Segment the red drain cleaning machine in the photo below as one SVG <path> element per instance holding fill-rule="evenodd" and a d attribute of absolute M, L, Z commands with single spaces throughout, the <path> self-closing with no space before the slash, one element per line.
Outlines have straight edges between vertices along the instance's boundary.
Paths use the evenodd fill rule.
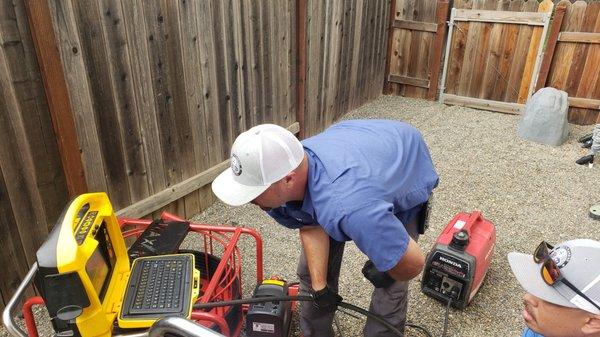
<path fill-rule="evenodd" d="M 77 197 L 66 207 L 54 228 L 37 253 L 37 260 L 4 310 L 3 321 L 11 336 L 38 337 L 38 329 L 32 308 L 37 305 L 46 305 L 56 336 L 106 337 L 117 336 L 162 336 L 166 335 L 205 337 L 222 336 L 239 336 L 243 328 L 244 316 L 251 317 L 257 332 L 272 332 L 269 336 L 288 336 L 290 314 L 294 303 L 287 302 L 285 306 L 265 305 L 254 308 L 243 304 L 199 308 L 198 304 L 239 300 L 242 296 L 242 255 L 238 244 L 245 236 L 255 243 L 255 252 L 250 254 L 256 264 L 256 293 L 261 297 L 265 291 L 270 296 L 293 295 L 297 293 L 282 280 L 263 280 L 263 253 L 261 236 L 250 228 L 190 223 L 168 213 L 156 220 L 117 218 L 105 193 L 89 193 Z M 40 295 L 25 300 L 22 309 L 27 332 L 23 331 L 15 321 L 18 305 L 32 282 Z M 193 236 L 195 250 L 184 250 L 179 247 L 185 236 Z M 256 334 L 248 333 L 247 337 L 262 336 Z"/>
<path fill-rule="evenodd" d="M 117 218 L 105 193 L 88 193 L 75 198 L 65 209 L 52 231 L 37 252 L 37 259 L 4 310 L 2 318 L 7 331 L 14 337 L 38 337 L 38 329 L 32 307 L 43 305 L 47 309 L 56 337 L 158 337 L 169 335 L 188 337 L 239 337 L 244 329 L 246 337 L 290 337 L 292 313 L 298 300 L 311 301 L 311 296 L 298 296 L 298 287 L 276 278 L 263 279 L 263 251 L 261 236 L 252 229 L 242 227 L 216 226 L 189 222 L 167 213 L 156 220 Z M 465 308 L 480 287 L 489 265 L 495 240 L 495 228 L 477 212 L 459 214 L 447 225 L 428 256 L 422 283 L 423 292 L 447 303 L 450 298 L 454 307 Z M 242 299 L 242 264 L 256 265 L 256 285 L 252 298 Z M 380 317 L 343 301 L 340 306 L 377 319 L 397 335 L 402 333 Z M 239 243 L 244 236 L 254 243 L 254 253 L 248 254 L 256 261 L 244 263 Z M 24 318 L 26 332 L 14 321 L 19 307 Z M 39 296 L 23 299 L 32 282 Z M 194 249 L 183 249 L 179 246 L 189 235 Z"/>
<path fill-rule="evenodd" d="M 478 210 L 471 213 L 459 213 L 445 227 L 427 257 L 422 279 L 422 292 L 445 303 L 450 300 L 452 305 L 456 308 L 463 309 L 470 303 L 482 284 L 490 265 L 496 240 L 496 231 L 494 225 L 483 217 Z"/>

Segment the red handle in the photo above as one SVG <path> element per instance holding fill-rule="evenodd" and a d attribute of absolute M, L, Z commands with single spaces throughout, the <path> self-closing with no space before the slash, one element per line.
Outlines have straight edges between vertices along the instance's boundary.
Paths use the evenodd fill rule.
<path fill-rule="evenodd" d="M 481 219 L 481 213 L 482 212 L 474 210 L 470 215 L 466 223 L 462 228 L 461 230 L 466 230 L 469 235 L 471 234 L 470 232 L 471 228 L 475 223 Z"/>

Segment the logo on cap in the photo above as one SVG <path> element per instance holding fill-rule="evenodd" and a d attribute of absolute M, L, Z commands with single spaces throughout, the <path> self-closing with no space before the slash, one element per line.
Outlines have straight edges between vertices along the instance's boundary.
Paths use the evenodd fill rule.
<path fill-rule="evenodd" d="M 240 161 L 238 157 L 234 154 L 232 154 L 231 159 L 231 168 L 235 176 L 240 176 L 242 172 L 242 166 Z"/>
<path fill-rule="evenodd" d="M 550 253 L 550 256 L 558 267 L 561 268 L 563 267 L 570 261 L 571 257 L 571 251 L 569 247 L 565 246 L 561 246 L 556 248 Z"/>

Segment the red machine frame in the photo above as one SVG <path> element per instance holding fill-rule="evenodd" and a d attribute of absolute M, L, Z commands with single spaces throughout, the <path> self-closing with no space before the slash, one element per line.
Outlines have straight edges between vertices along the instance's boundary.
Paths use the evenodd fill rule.
<path fill-rule="evenodd" d="M 263 281 L 263 246 L 262 239 L 256 230 L 244 227 L 220 226 L 195 223 L 190 223 L 189 232 L 201 235 L 203 240 L 205 264 L 209 264 L 208 257 L 214 255 L 217 249 L 222 250 L 222 254 L 217 257 L 221 260 L 209 279 L 202 277 L 201 294 L 196 303 L 203 303 L 225 301 L 235 299 L 236 294 L 242 295 L 242 272 L 241 268 L 242 258 L 238 245 L 240 238 L 244 235 L 249 235 L 254 239 L 256 246 L 256 274 L 257 284 Z M 217 326 L 222 334 L 226 336 L 239 336 L 243 322 L 241 318 L 236 326 L 230 327 L 225 319 L 225 316 L 232 307 L 216 307 L 209 311 L 199 310 L 192 310 L 191 319 L 207 327 Z M 118 218 L 125 239 L 139 237 L 152 221 L 144 219 Z M 28 335 L 32 337 L 39 337 L 32 308 L 35 305 L 44 305 L 42 297 L 36 296 L 26 300 L 22 309 Z M 160 218 L 165 221 L 185 221 L 176 216 L 164 211 Z M 247 310 L 247 306 L 242 306 L 242 315 Z"/>

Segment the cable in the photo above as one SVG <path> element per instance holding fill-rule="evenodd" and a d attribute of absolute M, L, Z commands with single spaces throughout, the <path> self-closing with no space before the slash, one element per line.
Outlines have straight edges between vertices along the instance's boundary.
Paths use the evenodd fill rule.
<path fill-rule="evenodd" d="M 447 298 L 447 302 L 445 314 L 444 321 L 444 325 L 443 330 L 442 337 L 445 337 L 446 335 L 448 323 L 449 313 L 450 305 L 451 307 L 452 298 Z"/>
<path fill-rule="evenodd" d="M 313 301 L 313 298 L 310 296 L 304 296 L 276 296 L 262 297 L 241 299 L 235 300 L 214 302 L 202 303 L 198 303 L 193 306 L 194 309 L 208 309 L 212 308 L 243 304 L 250 304 L 270 302 L 277 301 Z"/>
<path fill-rule="evenodd" d="M 407 327 L 410 327 L 421 331 L 424 334 L 429 337 L 433 337 L 432 336 L 429 332 L 429 331 L 424 328 L 424 327 L 410 323 L 405 323 L 406 328 Z"/>
<path fill-rule="evenodd" d="M 366 316 L 375 320 L 386 327 L 391 331 L 398 336 L 404 336 L 403 332 L 402 332 L 392 325 L 386 320 L 379 315 L 375 314 L 371 312 L 361 308 L 345 302 L 340 302 L 338 306 L 358 312 Z"/>
<path fill-rule="evenodd" d="M 194 309 L 206 309 L 243 304 L 249 304 L 270 302 L 279 301 L 312 301 L 314 300 L 312 296 L 270 296 L 268 297 L 263 297 L 226 301 L 203 303 L 198 303 L 193 306 Z M 405 335 L 381 316 L 359 307 L 345 302 L 340 302 L 338 306 L 347 309 L 357 312 L 375 320 L 386 327 L 396 335 L 401 337 Z M 407 326 L 416 328 L 422 331 L 429 337 L 432 335 L 424 328 L 413 324 L 404 324 Z"/>
<path fill-rule="evenodd" d="M 351 312 L 341 308 L 338 308 L 338 312 L 339 311 L 344 314 L 356 319 L 360 319 L 362 318 L 356 315 L 351 313 Z"/>

